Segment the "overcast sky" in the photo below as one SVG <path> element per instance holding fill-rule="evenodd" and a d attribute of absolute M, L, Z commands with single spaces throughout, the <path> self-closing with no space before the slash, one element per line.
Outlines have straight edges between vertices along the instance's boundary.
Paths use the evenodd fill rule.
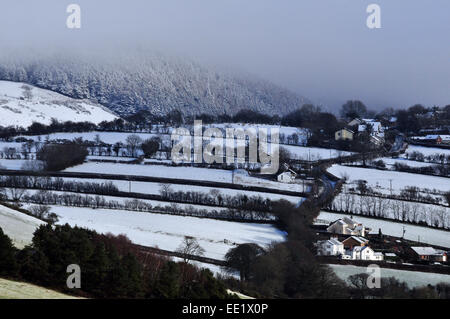
<path fill-rule="evenodd" d="M 331 107 L 339 106 L 348 99 L 362 99 L 370 108 L 403 107 L 418 103 L 429 105 L 450 105 L 450 0 L 187 0 L 2 0 L 0 6 L 0 49 L 13 48 L 29 52 L 33 49 L 55 51 L 61 47 L 80 48 L 88 51 L 94 48 L 149 47 L 191 57 L 201 62 L 240 69 L 255 74 L 307 97 L 316 103 Z M 82 29 L 69 31 L 66 26 L 66 7 L 71 3 L 80 4 L 82 11 Z M 372 2 L 381 6 L 381 29 L 368 29 L 366 8 Z"/>

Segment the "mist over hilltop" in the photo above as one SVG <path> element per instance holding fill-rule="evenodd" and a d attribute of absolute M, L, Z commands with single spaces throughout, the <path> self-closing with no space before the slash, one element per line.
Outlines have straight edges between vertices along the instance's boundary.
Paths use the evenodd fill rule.
<path fill-rule="evenodd" d="M 121 115 L 128 115 L 141 110 L 148 110 L 157 115 L 164 115 L 175 108 L 188 115 L 205 113 L 210 114 L 233 114 L 242 109 L 250 109 L 271 115 L 288 113 L 309 101 L 305 98 L 257 77 L 242 72 L 224 71 L 214 67 L 204 66 L 190 59 L 177 57 L 156 52 L 135 52 L 130 53 L 100 54 L 91 53 L 87 54 L 66 52 L 28 56 L 5 56 L 0 59 L 0 79 L 27 83 L 75 98 L 89 99 L 102 104 Z"/>

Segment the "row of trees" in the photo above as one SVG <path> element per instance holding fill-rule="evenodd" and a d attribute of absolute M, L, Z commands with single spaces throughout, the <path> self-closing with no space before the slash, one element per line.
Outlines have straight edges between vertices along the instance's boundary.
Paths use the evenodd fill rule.
<path fill-rule="evenodd" d="M 58 177 L 40 176 L 35 176 L 0 176 L 0 187 L 5 188 L 35 189 L 84 193 L 88 193 L 102 195 L 116 195 L 119 191 L 118 187 L 111 181 L 106 181 L 101 183 L 89 182 L 80 182 L 68 179 Z"/>
<path fill-rule="evenodd" d="M 58 205 L 70 207 L 99 208 L 119 210 L 125 210 L 152 213 L 163 213 L 182 216 L 200 217 L 204 218 L 259 222 L 273 220 L 273 216 L 266 212 L 251 211 L 237 208 L 219 209 L 206 209 L 196 208 L 190 205 L 181 205 L 174 203 L 163 205 L 153 205 L 148 202 L 137 199 L 131 199 L 123 201 L 115 200 L 109 200 L 102 196 L 96 195 L 84 195 L 73 193 L 68 193 L 60 194 L 42 190 L 32 194 L 25 192 L 18 192 L 17 189 L 9 189 L 14 191 L 16 198 L 19 197 L 16 193 L 20 193 L 20 197 L 18 201 L 43 205 Z"/>
<path fill-rule="evenodd" d="M 376 191 L 371 187 L 367 185 L 367 181 L 362 180 L 358 180 L 356 183 L 356 187 L 351 187 L 346 190 L 346 193 L 363 195 L 367 196 L 387 198 L 398 200 L 401 200 L 439 205 L 444 205 L 447 203 L 450 206 L 449 192 L 442 193 L 441 191 L 435 189 L 431 190 L 426 188 L 420 188 L 416 186 L 407 186 L 401 189 L 399 194 L 394 194 L 392 191 L 390 195 L 387 195 Z M 443 202 L 443 200 L 447 202 Z"/>
<path fill-rule="evenodd" d="M 85 207 L 90 207 L 90 201 L 86 201 L 87 197 L 80 194 L 90 194 L 112 196 L 123 195 L 115 184 L 110 181 L 100 183 L 88 182 L 80 182 L 62 178 L 58 178 L 34 176 L 0 176 L 0 186 L 1 192 L 5 197 L 14 201 L 27 200 L 38 200 L 38 195 L 52 198 L 50 203 L 57 204 L 55 195 L 47 191 L 71 192 L 63 195 L 59 194 L 58 199 L 63 197 L 71 200 L 69 201 Z M 272 200 L 258 196 L 248 196 L 245 194 L 238 194 L 234 196 L 228 195 L 223 195 L 219 190 L 213 189 L 208 193 L 188 191 L 173 191 L 169 184 L 161 184 L 160 195 L 149 195 L 150 199 L 163 200 L 169 202 L 176 202 L 224 207 L 235 209 L 232 211 L 249 212 L 250 216 L 258 215 L 262 220 L 271 218 Z M 26 189 L 38 189 L 41 190 L 32 196 L 28 196 Z M 103 207 L 112 205 L 103 200 Z M 144 210 L 152 210 L 151 205 Z M 68 205 L 67 201 L 63 202 Z"/>
<path fill-rule="evenodd" d="M 348 193 L 338 194 L 334 200 L 326 209 L 345 213 L 378 218 L 392 219 L 398 221 L 411 223 L 439 228 L 450 229 L 450 211 L 448 208 L 434 205 L 406 201 L 368 195 L 360 195 Z"/>
<path fill-rule="evenodd" d="M 429 175 L 444 176 L 446 177 L 450 175 L 450 166 L 446 164 L 440 164 L 427 166 L 415 167 L 410 166 L 402 163 L 397 162 L 393 165 L 393 169 L 397 171 L 403 172 L 416 173 L 416 174 Z"/>

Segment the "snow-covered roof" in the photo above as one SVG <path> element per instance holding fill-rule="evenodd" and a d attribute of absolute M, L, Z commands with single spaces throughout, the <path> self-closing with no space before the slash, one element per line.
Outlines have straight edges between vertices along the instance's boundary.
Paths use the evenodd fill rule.
<path fill-rule="evenodd" d="M 431 247 L 410 247 L 419 255 L 439 255 L 443 253 L 444 252 L 435 249 Z"/>
<path fill-rule="evenodd" d="M 366 124 L 369 124 L 372 126 L 372 131 L 381 132 L 383 128 L 381 124 L 381 122 L 376 121 L 372 121 L 364 120 L 365 124 L 362 124 L 358 126 L 358 131 L 361 132 L 365 130 L 366 130 L 367 125 Z"/>
<path fill-rule="evenodd" d="M 341 242 L 335 238 L 331 238 L 327 241 L 334 245 L 342 245 L 342 242 Z"/>
<path fill-rule="evenodd" d="M 374 255 L 377 256 L 382 256 L 384 255 L 380 252 L 374 252 Z"/>
<path fill-rule="evenodd" d="M 416 136 L 412 137 L 412 139 L 421 140 L 435 140 L 439 138 L 439 136 L 442 140 L 446 141 L 450 141 L 450 135 L 443 135 L 431 134 L 433 135 L 420 136 Z"/>
<path fill-rule="evenodd" d="M 350 133 L 354 134 L 354 131 L 353 131 L 349 129 L 344 127 L 344 128 L 339 129 L 338 132 L 341 131 L 345 130 L 346 131 L 350 132 Z"/>
<path fill-rule="evenodd" d="M 318 241 L 317 244 L 329 244 L 334 246 L 335 245 L 342 245 L 344 244 L 337 239 L 335 238 L 331 238 L 327 240 Z"/>
<path fill-rule="evenodd" d="M 354 225 L 358 224 L 357 222 L 350 218 L 346 217 L 345 216 L 342 220 L 347 224 L 350 225 Z"/>
<path fill-rule="evenodd" d="M 363 237 L 357 236 L 351 236 L 347 238 L 344 241 L 344 242 L 350 239 L 353 239 L 358 242 L 362 244 L 363 243 L 367 243 L 369 240 Z"/>

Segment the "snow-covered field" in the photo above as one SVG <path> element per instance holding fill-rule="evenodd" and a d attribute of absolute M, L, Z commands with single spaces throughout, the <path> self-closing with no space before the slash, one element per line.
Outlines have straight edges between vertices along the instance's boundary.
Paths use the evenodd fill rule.
<path fill-rule="evenodd" d="M 18 170 L 22 170 L 25 163 L 32 162 L 34 162 L 34 160 L 29 160 L 11 159 L 0 159 L 0 167 L 1 169 Z"/>
<path fill-rule="evenodd" d="M 4 233 L 10 237 L 16 247 L 20 249 L 27 245 L 31 243 L 33 236 L 34 231 L 42 224 L 46 224 L 40 220 L 4 206 L 0 205 L 0 226 L 3 230 Z"/>
<path fill-rule="evenodd" d="M 394 277 L 398 280 L 402 282 L 406 282 L 410 288 L 425 286 L 429 284 L 434 285 L 444 282 L 450 284 L 450 275 L 421 272 L 402 270 L 393 269 L 385 268 L 381 268 L 381 277 L 384 278 Z M 358 266 L 348 265 L 333 265 L 329 265 L 337 275 L 341 279 L 346 281 L 349 276 L 356 274 L 363 273 L 367 273 L 367 268 Z"/>
<path fill-rule="evenodd" d="M 34 87 L 28 84 L 5 81 L 0 81 L 0 126 L 16 126 L 28 127 L 34 122 L 39 122 L 45 124 L 50 124 L 53 117 L 62 122 L 66 121 L 99 123 L 103 121 L 112 121 L 118 117 L 102 106 L 86 100 L 78 100 L 70 98 L 54 92 Z"/>
<path fill-rule="evenodd" d="M 397 222 L 392 222 L 378 219 L 363 217 L 352 215 L 340 214 L 321 211 L 318 219 L 331 222 L 344 217 L 353 217 L 355 220 L 372 229 L 372 233 L 377 233 L 380 228 L 384 234 L 396 237 L 402 237 L 403 229 L 405 230 L 404 238 L 410 240 L 439 246 L 448 247 L 450 248 L 450 232 L 448 231 L 439 230 L 426 227 L 417 226 L 409 224 Z"/>
<path fill-rule="evenodd" d="M 275 241 L 284 241 L 285 234 L 271 225 L 263 224 L 239 223 L 197 218 L 122 211 L 63 207 L 59 206 L 52 206 L 52 211 L 60 216 L 59 224 L 67 223 L 72 226 L 79 226 L 95 230 L 101 233 L 126 234 L 134 243 L 146 246 L 156 246 L 162 249 L 173 251 L 177 249 L 182 242 L 185 236 L 191 236 L 196 238 L 201 246 L 205 249 L 205 256 L 217 259 L 223 259 L 226 253 L 237 244 L 246 243 L 254 243 L 263 246 Z"/>
<path fill-rule="evenodd" d="M 421 189 L 425 189 L 436 190 L 442 192 L 446 192 L 450 190 L 450 178 L 441 177 L 393 171 L 388 171 L 373 169 L 356 167 L 352 167 L 340 165 L 334 165 L 328 169 L 328 171 L 338 177 L 342 177 L 346 174 L 349 178 L 349 182 L 352 183 L 358 180 L 363 180 L 367 181 L 368 185 L 376 191 L 386 194 L 390 194 L 390 184 L 392 181 L 392 189 L 394 194 L 399 194 L 402 189 L 408 186 L 416 186 Z"/>
<path fill-rule="evenodd" d="M 239 173 L 234 174 L 234 182 L 233 179 L 233 172 L 229 170 L 214 169 L 190 167 L 178 167 L 159 165 L 126 164 L 106 163 L 101 163 L 89 162 L 64 170 L 67 172 L 79 172 L 92 173 L 113 174 L 139 176 L 194 180 L 218 182 L 242 184 L 242 185 L 263 187 L 293 191 L 302 192 L 303 188 L 302 184 L 289 184 L 253 177 Z"/>
<path fill-rule="evenodd" d="M 82 172 L 91 173 L 114 174 L 125 175 L 142 176 L 168 178 L 175 178 L 198 180 L 213 181 L 231 183 L 232 181 L 232 171 L 228 170 L 212 169 L 189 167 L 175 167 L 159 165 L 122 164 L 110 163 L 85 163 L 74 167 L 66 169 L 67 172 Z"/>
<path fill-rule="evenodd" d="M 414 152 L 419 152 L 427 156 L 438 154 L 443 154 L 446 156 L 450 156 L 450 149 L 446 149 L 434 147 L 427 147 L 415 145 L 409 145 L 407 149 L 406 148 L 406 153 L 410 154 Z"/>
<path fill-rule="evenodd" d="M 306 147 L 290 145 L 281 145 L 280 147 L 287 149 L 291 153 L 295 159 L 298 159 L 308 161 L 314 161 L 324 159 L 336 158 L 342 156 L 347 156 L 355 153 L 350 152 L 342 151 L 334 149 L 330 149 L 311 147 Z"/>

